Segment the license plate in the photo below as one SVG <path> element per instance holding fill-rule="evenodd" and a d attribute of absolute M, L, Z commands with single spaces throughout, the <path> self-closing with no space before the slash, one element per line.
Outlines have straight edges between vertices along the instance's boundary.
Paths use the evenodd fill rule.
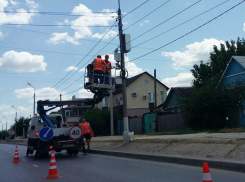
<path fill-rule="evenodd" d="M 64 144 L 63 147 L 73 147 L 75 145 L 73 144 Z"/>

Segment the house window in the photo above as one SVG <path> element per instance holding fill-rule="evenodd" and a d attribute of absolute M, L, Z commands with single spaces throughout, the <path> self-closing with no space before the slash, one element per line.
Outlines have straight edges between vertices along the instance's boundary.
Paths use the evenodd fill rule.
<path fill-rule="evenodd" d="M 148 102 L 154 102 L 154 93 L 148 93 Z"/>
<path fill-rule="evenodd" d="M 79 116 L 79 110 L 77 109 L 75 110 L 74 111 L 74 116 Z"/>
<path fill-rule="evenodd" d="M 161 96 L 161 100 L 163 104 L 164 102 L 164 91 L 160 91 Z"/>
<path fill-rule="evenodd" d="M 70 115 L 70 110 L 66 110 L 66 117 L 69 117 Z"/>
<path fill-rule="evenodd" d="M 103 107 L 108 106 L 108 97 L 104 97 L 102 101 L 102 105 Z"/>
<path fill-rule="evenodd" d="M 148 84 L 148 80 L 144 79 L 143 82 L 144 85 L 147 85 Z"/>

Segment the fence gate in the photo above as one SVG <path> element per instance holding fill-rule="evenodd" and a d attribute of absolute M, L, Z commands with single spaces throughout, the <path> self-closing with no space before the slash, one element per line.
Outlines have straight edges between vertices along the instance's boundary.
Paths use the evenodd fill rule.
<path fill-rule="evenodd" d="M 145 133 L 152 133 L 153 131 L 153 122 L 155 119 L 155 113 L 151 113 L 149 114 L 145 114 L 144 117 L 144 123 Z"/>

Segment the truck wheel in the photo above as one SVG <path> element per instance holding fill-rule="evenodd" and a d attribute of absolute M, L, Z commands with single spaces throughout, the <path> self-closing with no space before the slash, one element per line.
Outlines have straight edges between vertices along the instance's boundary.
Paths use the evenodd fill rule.
<path fill-rule="evenodd" d="M 37 150 L 36 149 L 35 155 L 35 159 L 41 159 L 42 158 L 42 154 Z"/>
<path fill-rule="evenodd" d="M 79 152 L 79 150 L 75 150 L 73 151 L 74 155 L 77 155 Z"/>
<path fill-rule="evenodd" d="M 30 149 L 28 148 L 27 148 L 26 155 L 27 157 L 30 153 Z"/>
<path fill-rule="evenodd" d="M 66 150 L 68 154 L 69 155 L 73 155 L 73 151 L 70 149 L 66 149 Z"/>

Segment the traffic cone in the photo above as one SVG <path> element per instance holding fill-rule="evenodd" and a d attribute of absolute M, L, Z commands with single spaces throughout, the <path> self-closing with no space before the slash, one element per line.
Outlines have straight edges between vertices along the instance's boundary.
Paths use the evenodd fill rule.
<path fill-rule="evenodd" d="M 211 176 L 210 171 L 208 165 L 208 163 L 203 163 L 203 182 L 213 182 Z"/>
<path fill-rule="evenodd" d="M 49 173 L 47 177 L 47 179 L 55 178 L 59 178 L 60 177 L 57 171 L 56 163 L 55 158 L 54 150 L 52 150 L 50 162 Z"/>
<path fill-rule="evenodd" d="M 18 147 L 16 145 L 14 160 L 13 158 L 13 163 L 19 163 L 20 162 L 18 154 Z"/>

